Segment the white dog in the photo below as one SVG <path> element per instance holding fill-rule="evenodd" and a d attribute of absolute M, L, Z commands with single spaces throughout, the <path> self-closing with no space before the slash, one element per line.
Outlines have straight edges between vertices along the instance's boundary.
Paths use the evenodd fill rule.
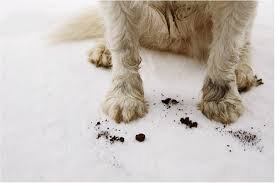
<path fill-rule="evenodd" d="M 98 11 L 92 10 L 88 15 L 84 15 L 67 26 L 65 31 L 58 35 L 59 40 L 70 40 L 103 37 L 96 48 L 90 53 L 90 61 L 98 66 L 107 67 L 113 67 L 113 78 L 111 87 L 105 99 L 103 106 L 104 112 L 117 122 L 123 121 L 127 122 L 144 116 L 147 111 L 142 82 L 138 71 L 141 60 L 139 53 L 140 45 L 147 48 L 180 53 L 207 62 L 207 73 L 202 90 L 202 97 L 199 108 L 206 117 L 224 123 L 230 123 L 238 119 L 244 110 L 239 92 L 246 90 L 262 82 L 254 76 L 250 62 L 250 38 L 251 30 L 256 11 L 257 2 L 253 1 L 159 1 L 105 1 L 100 3 L 101 7 Z"/>

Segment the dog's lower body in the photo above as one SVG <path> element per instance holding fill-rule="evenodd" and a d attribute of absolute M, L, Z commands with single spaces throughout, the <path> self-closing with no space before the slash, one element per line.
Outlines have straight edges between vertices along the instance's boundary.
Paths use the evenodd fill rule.
<path fill-rule="evenodd" d="M 113 71 L 113 75 L 112 84 L 103 104 L 103 109 L 105 113 L 117 122 L 127 122 L 144 116 L 147 112 L 147 106 L 144 97 L 142 81 L 138 71 L 141 60 L 139 53 L 139 47 L 142 46 L 147 48 L 178 53 L 207 62 L 207 73 L 202 90 L 202 98 L 198 107 L 207 118 L 224 123 L 230 123 L 237 120 L 244 110 L 239 92 L 247 90 L 258 84 L 259 80 L 255 77 L 251 67 L 250 58 L 250 36 L 253 22 L 256 12 L 256 2 L 252 1 L 213 2 L 201 1 L 194 2 L 188 1 L 165 2 L 161 1 L 144 2 L 136 1 L 105 1 L 100 3 L 101 9 L 102 19 L 104 23 L 105 37 L 100 40 L 97 47 L 92 50 L 90 54 L 90 61 L 97 66 L 108 67 L 112 67 Z"/>

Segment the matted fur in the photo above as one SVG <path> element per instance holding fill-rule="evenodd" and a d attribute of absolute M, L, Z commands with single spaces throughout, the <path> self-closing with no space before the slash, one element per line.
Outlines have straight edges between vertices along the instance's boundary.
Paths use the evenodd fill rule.
<path fill-rule="evenodd" d="M 101 40 L 97 47 L 90 53 L 90 60 L 98 66 L 108 67 L 113 66 L 113 76 L 112 85 L 103 104 L 103 108 L 104 112 L 116 121 L 123 121 L 127 122 L 140 117 L 144 116 L 147 111 L 147 107 L 144 96 L 142 81 L 138 72 L 140 62 L 139 47 L 142 46 L 148 48 L 179 53 L 207 62 L 207 75 L 203 86 L 202 93 L 203 93 L 199 108 L 206 117 L 224 123 L 230 123 L 238 119 L 244 110 L 238 90 L 248 89 L 255 85 L 256 81 L 250 63 L 250 39 L 251 29 L 256 12 L 256 8 L 257 2 L 253 1 L 141 1 L 100 1 L 101 8 L 98 11 L 102 18 L 98 18 L 98 15 L 89 17 L 89 26 L 86 27 L 81 24 L 80 28 L 85 30 L 90 27 L 89 31 L 80 35 L 80 39 L 93 37 L 104 31 L 105 39 Z M 66 33 L 62 40 L 70 40 L 75 38 Z M 97 29 L 92 28 L 93 23 Z M 98 25 L 103 25 L 99 29 Z"/>

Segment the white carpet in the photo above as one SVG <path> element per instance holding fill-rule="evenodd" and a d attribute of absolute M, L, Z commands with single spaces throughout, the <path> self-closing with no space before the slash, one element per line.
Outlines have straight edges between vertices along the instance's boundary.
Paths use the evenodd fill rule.
<path fill-rule="evenodd" d="M 57 45 L 49 45 L 45 39 L 49 32 L 69 18 L 94 3 L 90 0 L 0 0 L 0 71 L 1 75 L 0 104 L 1 113 L 0 140 L 0 180 L 7 181 L 50 181 L 72 181 L 95 180 L 99 181 L 136 180 L 159 181 L 163 180 L 194 181 L 273 181 L 273 101 L 274 97 L 273 70 L 273 2 L 269 0 L 259 2 L 259 11 L 255 24 L 253 34 L 253 63 L 256 74 L 263 79 L 265 84 L 241 95 L 246 109 L 244 115 L 235 123 L 224 129 L 221 124 L 206 119 L 195 107 L 200 98 L 200 91 L 205 73 L 204 68 L 196 63 L 181 56 L 177 55 L 142 50 L 143 61 L 141 70 L 141 74 L 144 81 L 145 95 L 150 105 L 149 113 L 146 117 L 128 124 L 116 124 L 112 122 L 102 122 L 100 126 L 101 131 L 110 127 L 110 133 L 125 137 L 125 142 L 111 144 L 103 139 L 96 139 L 97 132 L 94 128 L 96 121 L 108 119 L 101 113 L 100 104 L 111 81 L 111 71 L 97 68 L 87 62 L 86 52 L 94 45 L 94 41 L 89 41 Z M 225 132 L 221 133 L 216 130 L 217 127 L 226 130 L 244 130 L 256 135 L 260 141 L 255 145 L 244 145 L 236 138 Z M 188 129 L 183 125 L 178 123 L 180 118 L 187 116 L 194 121 L 198 121 L 198 129 Z M 167 97 L 178 99 L 182 102 L 168 110 L 161 104 L 161 100 Z M 135 141 L 135 135 L 140 132 L 146 133 L 146 140 L 142 143 Z"/>

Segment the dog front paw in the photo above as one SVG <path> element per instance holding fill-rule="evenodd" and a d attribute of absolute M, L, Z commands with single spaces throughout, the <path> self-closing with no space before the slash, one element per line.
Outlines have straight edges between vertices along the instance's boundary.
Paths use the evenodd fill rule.
<path fill-rule="evenodd" d="M 202 112 L 208 119 L 217 121 L 222 123 L 227 124 L 231 123 L 235 121 L 240 117 L 244 110 L 244 108 L 241 102 L 242 101 L 236 98 L 234 99 L 227 98 L 225 98 L 219 101 L 204 101 L 204 100 L 198 105 L 200 110 L 202 111 Z"/>
<path fill-rule="evenodd" d="M 204 85 L 203 90 L 203 95 L 201 103 L 197 105 L 200 111 L 201 110 L 204 115 L 211 120 L 214 120 L 222 123 L 227 124 L 231 123 L 235 121 L 240 117 L 244 110 L 244 106 L 243 106 L 239 95 L 236 88 L 234 91 L 235 84 L 233 84 L 233 86 L 229 84 L 218 84 L 213 82 L 209 79 L 207 79 Z"/>
<path fill-rule="evenodd" d="M 136 119 L 143 117 L 147 112 L 147 107 L 145 102 L 144 99 L 139 99 L 134 97 L 128 96 L 113 92 L 111 92 L 106 98 L 103 104 L 103 112 L 114 120 L 119 123 L 122 122 L 129 122 Z"/>

